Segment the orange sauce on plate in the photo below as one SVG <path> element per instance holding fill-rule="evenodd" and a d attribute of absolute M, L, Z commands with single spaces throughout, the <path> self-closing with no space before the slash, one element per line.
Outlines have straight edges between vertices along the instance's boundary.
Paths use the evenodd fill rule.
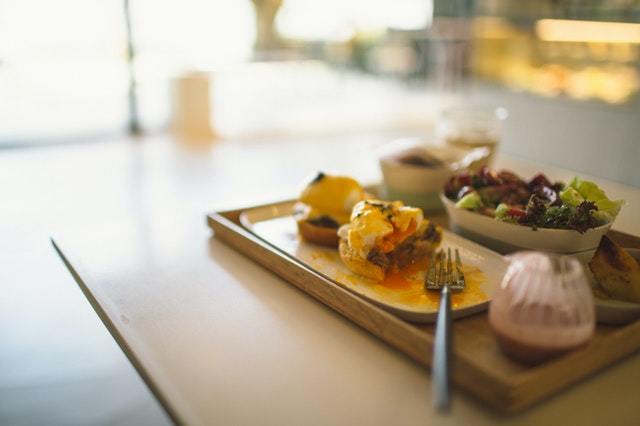
<path fill-rule="evenodd" d="M 374 291 L 389 298 L 389 291 L 397 292 L 396 300 L 404 304 L 417 307 L 432 308 L 438 308 L 440 297 L 440 291 L 425 291 L 424 284 L 424 276 L 429 264 L 429 258 L 422 261 L 414 263 L 400 270 L 391 271 L 386 274 L 385 279 L 374 286 Z M 453 308 L 479 303 L 488 298 L 481 289 L 481 285 L 487 280 L 481 270 L 475 267 L 463 264 L 462 268 L 464 274 L 466 286 L 462 292 L 453 292 L 451 300 Z"/>
<path fill-rule="evenodd" d="M 379 300 L 388 303 L 399 303 L 409 307 L 430 310 L 437 310 L 440 298 L 440 291 L 426 291 L 424 287 L 424 277 L 429 265 L 429 258 L 409 265 L 403 269 L 388 271 L 383 281 L 375 282 L 350 272 L 346 273 L 336 270 L 331 278 L 349 287 L 356 287 L 365 285 L 374 292 Z M 477 267 L 463 264 L 462 268 L 465 277 L 466 287 L 464 291 L 452 293 L 452 308 L 458 308 L 483 302 L 488 298 L 481 288 L 486 281 L 484 273 Z M 323 251 L 314 251 L 311 255 L 312 261 L 320 261 L 325 264 L 331 264 L 342 263 L 338 253 Z"/>

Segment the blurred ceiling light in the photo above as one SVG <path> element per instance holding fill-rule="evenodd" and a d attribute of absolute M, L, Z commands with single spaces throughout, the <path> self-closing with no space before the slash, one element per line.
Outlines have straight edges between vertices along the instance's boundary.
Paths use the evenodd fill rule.
<path fill-rule="evenodd" d="M 640 24 L 615 22 L 582 21 L 572 20 L 543 19 L 536 22 L 535 28 L 537 36 L 541 39 L 547 41 L 578 42 L 609 43 L 640 43 Z"/>

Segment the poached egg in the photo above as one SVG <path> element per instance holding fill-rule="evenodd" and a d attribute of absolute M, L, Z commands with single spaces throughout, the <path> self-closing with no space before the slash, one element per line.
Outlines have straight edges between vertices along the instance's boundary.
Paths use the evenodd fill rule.
<path fill-rule="evenodd" d="M 391 202 L 376 200 L 364 200 L 357 203 L 351 212 L 350 223 L 341 227 L 338 232 L 339 237 L 346 239 L 351 249 L 360 257 L 366 259 L 370 251 L 374 248 L 385 254 L 392 251 L 407 238 L 411 236 L 420 226 L 424 219 L 422 210 L 418 208 L 405 206 L 400 200 Z"/>

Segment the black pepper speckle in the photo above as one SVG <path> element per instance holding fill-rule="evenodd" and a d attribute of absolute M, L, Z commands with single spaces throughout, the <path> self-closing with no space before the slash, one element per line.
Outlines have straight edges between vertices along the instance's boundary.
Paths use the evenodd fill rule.
<path fill-rule="evenodd" d="M 314 179 L 310 182 L 310 186 L 311 185 L 315 184 L 321 181 L 326 175 L 322 172 L 318 172 L 318 173 Z"/>

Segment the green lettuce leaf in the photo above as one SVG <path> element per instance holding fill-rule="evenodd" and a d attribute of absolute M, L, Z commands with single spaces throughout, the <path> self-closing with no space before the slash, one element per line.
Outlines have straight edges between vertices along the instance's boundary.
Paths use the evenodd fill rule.
<path fill-rule="evenodd" d="M 483 206 L 482 200 L 478 193 L 473 192 L 466 195 L 462 198 L 456 203 L 456 207 L 469 210 L 475 210 Z"/>
<path fill-rule="evenodd" d="M 572 208 L 565 204 L 561 206 L 552 206 L 547 209 L 544 216 L 542 226 L 550 228 L 566 228 L 572 215 Z"/>
<path fill-rule="evenodd" d="M 594 218 L 603 223 L 608 223 L 614 220 L 624 203 L 624 200 L 612 200 L 608 199 L 603 190 L 597 186 L 594 182 L 583 180 L 575 176 L 566 189 L 560 192 L 560 197 L 563 202 L 572 207 L 576 208 L 584 201 L 589 201 L 595 203 L 597 210 L 592 212 Z"/>
<path fill-rule="evenodd" d="M 585 201 L 584 197 L 573 187 L 568 187 L 559 193 L 561 201 L 567 205 L 572 207 L 576 207 L 584 201 Z"/>
<path fill-rule="evenodd" d="M 509 214 L 511 207 L 504 203 L 501 203 L 496 207 L 495 212 L 495 217 L 496 219 L 501 221 L 513 223 L 517 223 L 517 218 Z"/>

